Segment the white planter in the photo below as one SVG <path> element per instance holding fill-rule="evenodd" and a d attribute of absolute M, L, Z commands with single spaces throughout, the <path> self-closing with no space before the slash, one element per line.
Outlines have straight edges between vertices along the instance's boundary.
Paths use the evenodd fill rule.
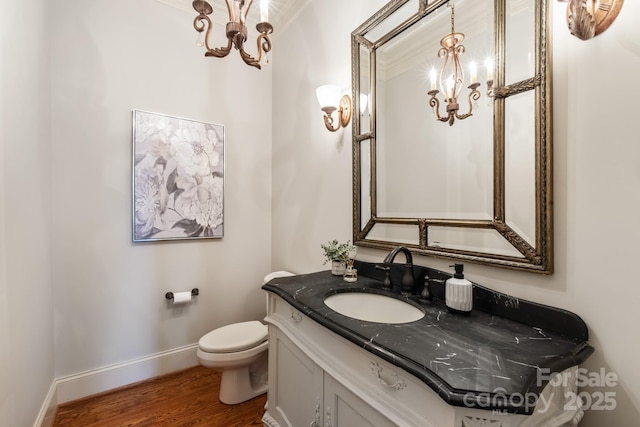
<path fill-rule="evenodd" d="M 345 262 L 339 261 L 335 261 L 334 259 L 331 264 L 331 273 L 334 275 L 338 275 L 342 276 L 346 270 L 346 266 Z"/>

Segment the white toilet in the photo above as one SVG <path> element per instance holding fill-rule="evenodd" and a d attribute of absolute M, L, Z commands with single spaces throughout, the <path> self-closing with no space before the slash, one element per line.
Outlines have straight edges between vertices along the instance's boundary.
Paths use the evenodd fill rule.
<path fill-rule="evenodd" d="M 251 399 L 267 391 L 268 353 L 268 337 L 267 326 L 258 321 L 249 321 L 223 326 L 208 333 L 199 340 L 199 347 L 197 351 L 197 356 L 200 364 L 205 367 L 222 369 L 222 373 L 219 398 L 221 402 L 231 405 L 240 403 Z M 267 274 L 264 278 L 263 284 L 277 277 L 293 276 L 293 273 L 285 271 L 277 271 Z"/>

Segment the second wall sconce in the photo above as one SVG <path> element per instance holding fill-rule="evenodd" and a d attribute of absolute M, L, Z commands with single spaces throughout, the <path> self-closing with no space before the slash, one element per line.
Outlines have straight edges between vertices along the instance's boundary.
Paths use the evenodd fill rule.
<path fill-rule="evenodd" d="M 325 85 L 316 88 L 316 95 L 322 111 L 325 113 L 324 118 L 325 126 L 329 131 L 334 132 L 342 127 L 346 127 L 350 122 L 352 114 L 352 101 L 348 94 L 340 97 L 340 88 L 336 85 Z M 334 119 L 333 114 L 337 112 L 338 120 Z"/>
<path fill-rule="evenodd" d="M 606 30 L 618 16 L 624 0 L 557 0 L 561 2 L 567 2 L 567 23 L 571 34 L 583 40 L 588 40 L 598 35 Z"/>

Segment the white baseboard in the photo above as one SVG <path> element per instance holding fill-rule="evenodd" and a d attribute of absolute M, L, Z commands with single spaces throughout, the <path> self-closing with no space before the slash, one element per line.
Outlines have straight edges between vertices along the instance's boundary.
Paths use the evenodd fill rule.
<path fill-rule="evenodd" d="M 56 411 L 57 407 L 57 400 L 56 381 L 54 380 L 51 386 L 34 424 L 34 427 L 51 427 L 55 418 Z"/>
<path fill-rule="evenodd" d="M 198 365 L 197 352 L 198 344 L 193 344 L 138 359 L 65 377 L 59 378 L 54 381 L 39 414 L 34 427 L 50 427 L 58 405 L 120 387 Z"/>

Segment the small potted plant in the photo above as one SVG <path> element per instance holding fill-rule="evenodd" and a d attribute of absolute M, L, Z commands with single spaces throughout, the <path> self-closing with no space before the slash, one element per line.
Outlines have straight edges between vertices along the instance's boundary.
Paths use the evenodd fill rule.
<path fill-rule="evenodd" d="M 355 246 L 351 245 L 349 240 L 345 243 L 340 243 L 335 239 L 320 245 L 323 251 L 325 259 L 324 264 L 331 261 L 331 272 L 335 275 L 343 275 L 346 269 L 346 264 L 351 260 L 350 253 L 355 252 Z"/>

